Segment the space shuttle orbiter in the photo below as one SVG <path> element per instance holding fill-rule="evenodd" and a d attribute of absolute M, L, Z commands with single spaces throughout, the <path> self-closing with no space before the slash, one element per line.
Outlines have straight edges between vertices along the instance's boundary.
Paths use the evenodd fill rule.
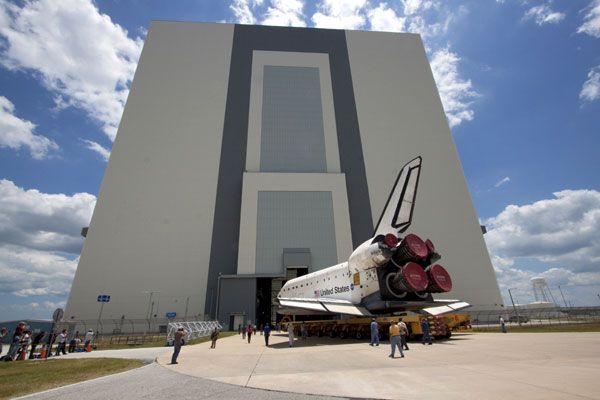
<path fill-rule="evenodd" d="M 414 233 L 402 236 L 411 225 L 422 162 L 422 157 L 416 157 L 401 169 L 376 227 L 373 237 L 356 248 L 350 256 L 348 261 L 287 281 L 277 296 L 280 308 L 278 312 L 284 314 L 344 314 L 364 316 L 407 310 L 422 310 L 432 315 L 436 315 L 469 307 L 468 303 L 455 300 L 434 300 L 431 294 L 449 292 L 452 288 L 452 281 L 448 272 L 436 262 L 441 258 L 430 239 L 424 241 Z"/>

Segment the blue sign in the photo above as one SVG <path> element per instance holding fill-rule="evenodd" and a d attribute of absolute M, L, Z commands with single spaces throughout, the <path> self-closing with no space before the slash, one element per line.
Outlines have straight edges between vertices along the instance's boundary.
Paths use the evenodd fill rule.
<path fill-rule="evenodd" d="M 97 300 L 99 302 L 109 302 L 110 300 L 110 295 L 98 295 Z"/>
<path fill-rule="evenodd" d="M 166 315 L 167 318 L 175 318 L 177 314 L 176 312 L 167 312 Z"/>

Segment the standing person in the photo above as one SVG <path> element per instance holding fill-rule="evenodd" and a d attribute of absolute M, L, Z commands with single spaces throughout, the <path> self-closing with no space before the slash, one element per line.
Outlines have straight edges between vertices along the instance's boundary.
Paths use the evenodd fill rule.
<path fill-rule="evenodd" d="M 400 358 L 404 358 L 403 348 L 402 350 L 401 342 L 400 329 L 397 322 L 393 321 L 389 328 L 389 334 L 391 346 L 391 354 L 388 356 L 393 359 L 395 355 L 395 349 L 397 346 L 401 354 Z"/>
<path fill-rule="evenodd" d="M 182 344 L 184 339 L 187 334 L 187 333 L 182 326 L 175 332 L 174 339 L 174 352 L 172 356 L 171 363 L 172 364 L 178 364 L 177 359 L 181 349 Z"/>
<path fill-rule="evenodd" d="M 79 338 L 79 331 L 76 331 L 74 335 L 69 342 L 68 353 L 73 353 L 75 350 L 77 342 Z"/>
<path fill-rule="evenodd" d="M 303 339 L 304 341 L 307 337 L 307 331 L 306 326 L 304 322 L 301 322 L 300 328 L 302 340 Z"/>
<path fill-rule="evenodd" d="M 94 337 L 94 333 L 92 329 L 89 329 L 86 333 L 84 337 L 84 347 L 87 352 L 88 348 L 91 348 L 91 343 Z"/>
<path fill-rule="evenodd" d="M 8 333 L 8 332 L 7 328 L 3 327 L 0 330 L 0 354 L 1 356 L 2 350 L 4 337 L 6 337 Z"/>
<path fill-rule="evenodd" d="M 268 323 L 265 323 L 264 327 L 263 328 L 263 332 L 266 346 L 268 347 L 269 343 L 269 338 L 271 330 L 271 329 Z"/>
<path fill-rule="evenodd" d="M 33 359 L 34 357 L 34 353 L 37 346 L 42 342 L 43 338 L 46 334 L 45 331 L 41 331 L 33 337 L 31 345 L 30 356 L 29 354 L 29 359 Z"/>
<path fill-rule="evenodd" d="M 424 346 L 426 341 L 430 345 L 432 345 L 432 339 L 430 333 L 430 328 L 427 319 L 423 318 L 421 321 L 421 329 L 423 334 L 422 337 L 422 343 Z"/>
<path fill-rule="evenodd" d="M 27 330 L 25 330 L 21 335 L 20 343 L 20 347 L 19 347 L 17 359 L 21 359 L 25 360 L 29 345 L 30 345 L 31 341 L 31 331 Z"/>
<path fill-rule="evenodd" d="M 254 331 L 253 325 L 251 324 L 249 324 L 247 328 L 247 340 L 248 344 L 251 343 L 251 338 L 252 334 Z"/>
<path fill-rule="evenodd" d="M 216 347 L 216 343 L 219 336 L 219 332 L 217 328 L 215 328 L 211 334 L 211 341 L 212 341 L 211 345 L 211 349 L 215 349 Z"/>
<path fill-rule="evenodd" d="M 20 348 L 20 344 L 21 336 L 24 331 L 26 326 L 25 322 L 20 322 L 15 329 L 10 347 L 5 360 L 13 361 L 15 357 Z"/>
<path fill-rule="evenodd" d="M 409 350 L 407 343 L 408 329 L 407 325 L 403 322 L 402 318 L 399 318 L 399 324 L 401 339 L 401 346 L 402 346 L 404 350 Z"/>
<path fill-rule="evenodd" d="M 246 332 L 247 328 L 245 327 L 243 327 L 241 328 L 242 332 L 242 339 L 245 340 L 246 338 Z"/>
<path fill-rule="evenodd" d="M 58 336 L 58 343 L 56 351 L 55 356 L 59 356 L 61 352 L 65 355 L 67 354 L 66 351 L 67 332 L 66 328 L 65 330 L 64 328 Z"/>
<path fill-rule="evenodd" d="M 293 326 L 291 322 L 288 322 L 287 327 L 289 342 L 289 347 L 293 347 L 294 341 L 294 331 Z"/>
<path fill-rule="evenodd" d="M 503 333 L 507 333 L 507 331 L 506 327 L 505 322 L 502 316 L 500 316 L 500 320 L 501 330 Z"/>
<path fill-rule="evenodd" d="M 242 333 L 242 324 L 239 324 L 238 327 L 238 334 L 241 335 Z"/>
<path fill-rule="evenodd" d="M 372 318 L 370 325 L 370 333 L 371 337 L 370 346 L 379 346 L 379 339 L 378 323 L 377 323 L 375 318 Z"/>

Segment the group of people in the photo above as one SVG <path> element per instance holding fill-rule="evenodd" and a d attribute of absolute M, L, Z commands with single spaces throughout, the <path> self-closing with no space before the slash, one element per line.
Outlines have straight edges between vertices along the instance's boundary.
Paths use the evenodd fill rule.
<path fill-rule="evenodd" d="M 2 361 L 9 361 L 31 359 L 36 358 L 38 346 L 42 346 L 39 358 L 52 356 L 52 350 L 56 342 L 55 356 L 63 355 L 67 354 L 67 344 L 69 353 L 75 352 L 83 342 L 85 349 L 90 346 L 94 336 L 93 330 L 88 330 L 82 340 L 78 330 L 70 338 L 67 329 L 63 329 L 60 333 L 57 331 L 50 332 L 40 331 L 32 331 L 25 322 L 20 322 L 16 327 L 10 342 L 10 347 L 6 355 L 2 357 Z M 2 343 L 8 334 L 7 328 L 0 328 L 0 354 L 2 350 Z"/>
<path fill-rule="evenodd" d="M 391 348 L 390 358 L 395 358 L 395 350 L 397 347 L 400 353 L 400 358 L 404 358 L 404 350 L 409 350 L 407 343 L 407 338 L 409 334 L 408 328 L 405 322 L 403 322 L 402 318 L 399 318 L 398 322 L 393 321 L 390 325 L 389 329 L 389 333 Z M 423 318 L 420 323 L 422 332 L 422 343 L 424 346 L 427 342 L 430 346 L 432 343 L 432 337 L 430 331 L 429 323 L 426 318 Z M 379 326 L 375 318 L 373 318 L 370 325 L 371 340 L 370 343 L 371 346 L 379 346 L 380 337 L 379 332 Z"/>
<path fill-rule="evenodd" d="M 266 346 L 269 346 L 269 339 L 271 332 L 271 326 L 267 323 L 258 329 L 254 324 L 250 323 L 244 328 L 240 323 L 238 326 L 238 334 L 242 335 L 242 339 L 248 341 L 246 342 L 251 343 L 251 339 L 253 334 L 258 331 L 264 336 Z"/>

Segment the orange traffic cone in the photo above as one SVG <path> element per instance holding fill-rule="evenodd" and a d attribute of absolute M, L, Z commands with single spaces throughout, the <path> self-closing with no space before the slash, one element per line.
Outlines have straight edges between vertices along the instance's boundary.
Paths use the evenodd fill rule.
<path fill-rule="evenodd" d="M 21 354 L 21 360 L 26 360 L 27 356 L 27 352 L 26 349 L 24 349 Z"/>
<path fill-rule="evenodd" d="M 40 353 L 40 357 L 41 359 L 45 359 L 46 357 L 46 347 L 47 346 L 43 345 Z"/>
<path fill-rule="evenodd" d="M 92 351 L 91 344 L 92 343 L 88 343 L 86 346 L 86 352 L 90 352 Z"/>

